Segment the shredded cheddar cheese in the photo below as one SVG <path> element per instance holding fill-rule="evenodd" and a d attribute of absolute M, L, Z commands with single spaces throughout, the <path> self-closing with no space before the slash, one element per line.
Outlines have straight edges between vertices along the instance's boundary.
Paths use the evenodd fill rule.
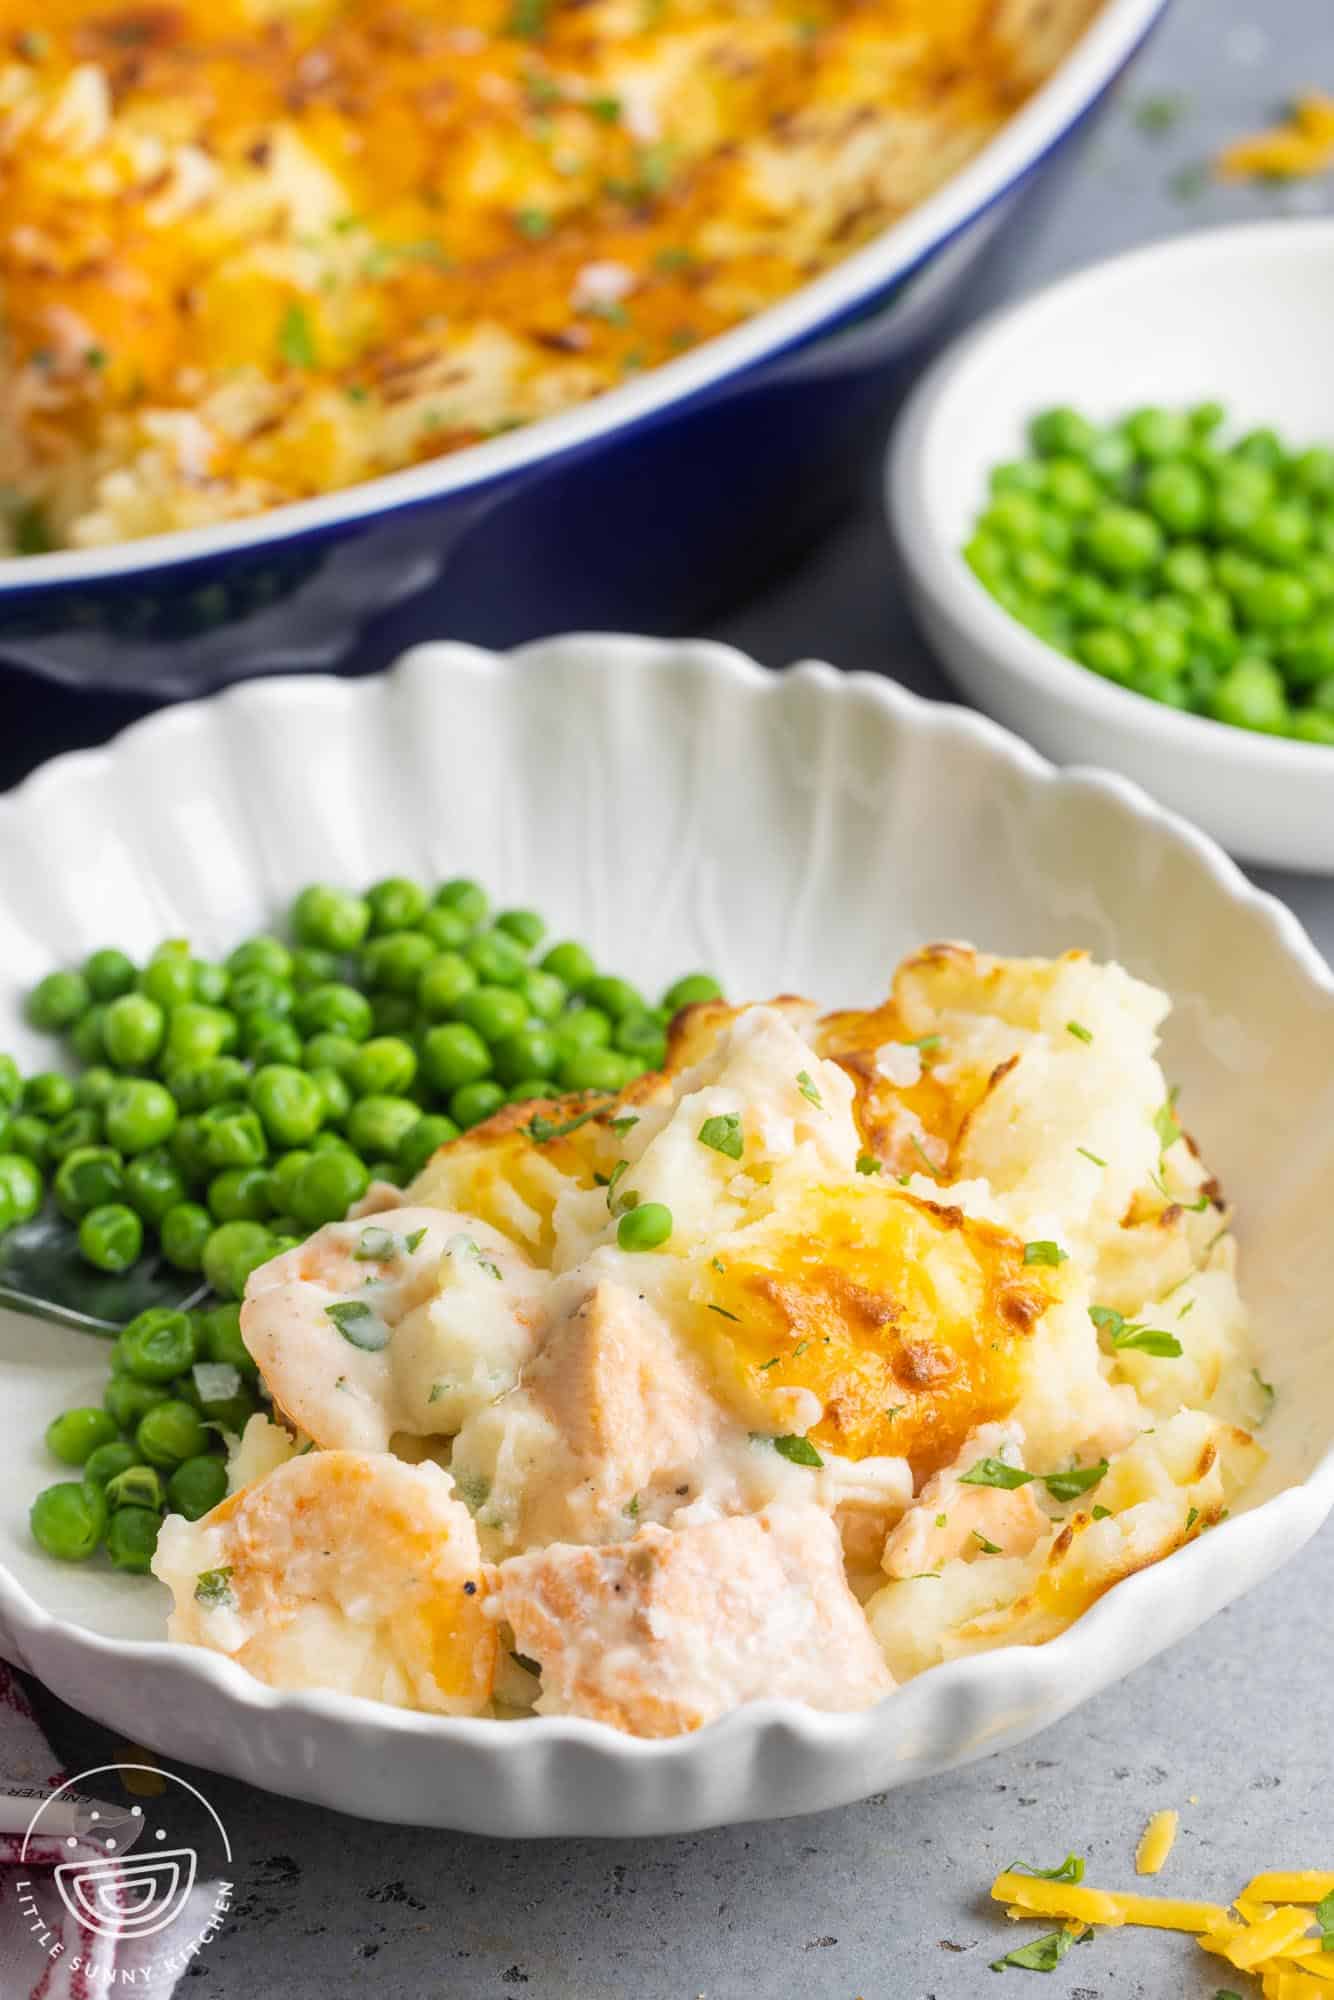
<path fill-rule="evenodd" d="M 1258 1924 L 1241 1929 L 1233 1926 L 1206 1934 L 1198 1939 L 1202 1948 L 1225 1958 L 1238 1970 L 1248 1971 L 1271 1959 L 1282 1955 L 1303 1937 L 1311 1922 L 1307 1911 L 1288 1905 L 1278 1909 Z"/>
<path fill-rule="evenodd" d="M 1283 123 L 1266 132 L 1248 136 L 1225 149 L 1217 159 L 1217 170 L 1225 179 L 1298 178 L 1320 174 L 1334 166 L 1334 97 L 1312 91 L 1298 100 Z"/>
<path fill-rule="evenodd" d="M 1157 1898 L 1129 1892 L 1112 1892 L 1033 1879 L 1005 1871 L 997 1877 L 990 1890 L 993 1899 L 1017 1906 L 1022 1912 L 1112 1927 L 1130 1925 L 1209 1934 L 1226 1930 L 1230 1920 L 1225 1906 L 1173 1898 Z"/>
<path fill-rule="evenodd" d="M 1179 1823 L 1179 1815 L 1175 1810 L 1165 1809 L 1155 1813 L 1148 1822 L 1136 1851 L 1136 1869 L 1138 1874 L 1151 1876 L 1159 1873 L 1169 1856 L 1176 1839 Z"/>
<path fill-rule="evenodd" d="M 1334 1872 L 1309 1871 L 1265 1872 L 1254 1876 L 1242 1893 L 1247 1900 L 1273 1902 L 1317 1904 L 1334 1891 Z"/>

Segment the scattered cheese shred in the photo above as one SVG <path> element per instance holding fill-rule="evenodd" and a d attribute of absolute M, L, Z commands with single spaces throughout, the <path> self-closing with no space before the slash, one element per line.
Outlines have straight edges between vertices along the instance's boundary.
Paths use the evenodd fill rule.
<path fill-rule="evenodd" d="M 1305 1935 L 1310 1923 L 1309 1913 L 1301 1908 L 1286 1906 L 1278 1909 L 1261 1923 L 1243 1928 L 1233 1926 L 1206 1933 L 1198 1940 L 1203 1949 L 1225 1957 L 1237 1970 L 1248 1971 L 1274 1958 L 1281 1957 Z"/>
<path fill-rule="evenodd" d="M 1306 1871 L 1275 1871 L 1256 1874 L 1241 1893 L 1245 1899 L 1272 1903 L 1317 1904 L 1334 1891 L 1334 1872 Z M 1239 1897 L 1237 1907 L 1242 1903 Z"/>
<path fill-rule="evenodd" d="M 1175 1810 L 1165 1809 L 1152 1814 L 1137 1847 L 1135 1862 L 1137 1873 L 1142 1876 L 1153 1876 L 1159 1873 L 1169 1856 L 1175 1842 L 1179 1824 L 1179 1815 Z"/>
<path fill-rule="evenodd" d="M 999 1875 L 991 1887 L 991 1897 L 1031 1914 L 1078 1920 L 1082 1923 L 1118 1927 L 1126 1924 L 1199 1933 L 1223 1933 L 1231 1922 L 1226 1908 L 1217 1904 L 1147 1896 L 1129 1892 L 1114 1892 L 1044 1881 L 1007 1872 Z"/>
<path fill-rule="evenodd" d="M 1317 175 L 1334 166 L 1334 99 L 1317 91 L 1300 97 L 1283 123 L 1267 132 L 1251 135 L 1226 148 L 1217 158 L 1217 170 L 1225 179 L 1296 178 Z"/>

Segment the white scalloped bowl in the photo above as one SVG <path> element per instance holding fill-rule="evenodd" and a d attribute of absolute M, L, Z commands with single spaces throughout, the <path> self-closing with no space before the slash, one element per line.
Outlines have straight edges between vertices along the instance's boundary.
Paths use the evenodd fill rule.
<path fill-rule="evenodd" d="M 686 1738 L 644 1744 L 583 1720 L 449 1721 L 335 1695 L 275 1693 L 218 1656 L 165 1644 L 160 1585 L 45 1561 L 26 1534 L 30 1496 L 52 1477 L 40 1436 L 52 1413 L 96 1393 L 104 1354 L 75 1337 L 0 1314 L 0 1653 L 132 1740 L 275 1790 L 375 1818 L 507 1835 L 661 1833 L 829 1807 L 954 1766 L 1029 1736 L 1200 1623 L 1300 1548 L 1334 1505 L 1334 983 L 1292 916 L 1252 888 L 1215 847 L 1118 778 L 1052 768 L 995 726 L 967 712 L 925 705 L 886 682 L 807 665 L 773 677 L 725 648 L 602 637 L 545 642 L 503 659 L 453 644 L 417 648 L 386 678 L 272 681 L 153 716 L 101 751 L 60 758 L 0 804 L 0 955 L 11 983 L 1 1039 L 34 1056 L 17 997 L 41 971 L 112 939 L 139 953 L 175 933 L 211 951 L 269 919 L 303 880 L 476 872 L 502 899 L 535 904 L 609 963 L 651 986 L 697 961 L 713 965 L 737 996 L 799 988 L 828 1003 L 873 1000 L 901 954 L 927 937 L 960 936 L 1008 953 L 1052 953 L 1076 944 L 1120 960 L 1176 997 L 1165 1053 L 1205 1152 L 1236 1199 L 1262 1368 L 1279 1389 L 1266 1474 L 1247 1506 L 1207 1536 L 1115 1588 L 1063 1636 L 1041 1648 L 1007 1648 L 933 1669 L 867 1713 L 828 1716 L 789 1702 L 760 1702 Z"/>

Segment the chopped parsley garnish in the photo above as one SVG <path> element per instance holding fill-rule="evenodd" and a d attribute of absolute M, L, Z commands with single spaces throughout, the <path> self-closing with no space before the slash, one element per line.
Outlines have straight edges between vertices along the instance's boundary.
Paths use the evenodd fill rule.
<path fill-rule="evenodd" d="M 619 120 L 621 113 L 621 100 L 608 94 L 591 98 L 586 101 L 586 108 L 590 114 L 604 123 L 611 124 Z"/>
<path fill-rule="evenodd" d="M 997 1457 L 985 1457 L 975 1463 L 969 1471 L 960 1477 L 960 1483 L 1009 1490 L 1014 1490 L 1032 1482 L 1038 1476 L 1019 1467 L 1012 1466 Z"/>
<path fill-rule="evenodd" d="M 974 1529 L 972 1533 L 982 1552 L 991 1555 L 998 1555 L 1002 1553 L 1000 1547 L 990 1541 L 978 1530 Z"/>
<path fill-rule="evenodd" d="M 673 272 L 689 268 L 696 262 L 693 253 L 686 247 L 668 246 L 658 251 L 654 260 L 657 268 L 664 272 Z"/>
<path fill-rule="evenodd" d="M 281 359 L 291 367 L 306 370 L 314 369 L 318 365 L 315 341 L 306 310 L 298 303 L 292 301 L 287 308 L 279 328 L 278 343 Z"/>
<path fill-rule="evenodd" d="M 538 1113 L 523 1128 L 534 1144 L 544 1144 L 551 1140 L 568 1135 L 596 1116 L 603 1107 L 601 1103 L 595 1103 L 568 1120 L 562 1122 L 550 1121 Z M 620 1120 L 612 1125 L 613 1130 L 620 1130 Z"/>
<path fill-rule="evenodd" d="M 1094 1038 L 1092 1032 L 1080 1022 L 1071 1020 L 1066 1023 L 1067 1032 L 1077 1039 L 1086 1044 L 1092 1043 Z"/>
<path fill-rule="evenodd" d="M 195 1600 L 208 1609 L 221 1608 L 235 1602 L 230 1586 L 230 1579 L 233 1573 L 232 1568 L 228 1566 L 204 1571 L 198 1575 L 194 1592 Z"/>
<path fill-rule="evenodd" d="M 1085 1865 L 1082 1857 L 1068 1853 L 1063 1861 L 1055 1867 L 1045 1869 L 1023 1861 L 1013 1861 L 1005 1872 L 1024 1875 L 1037 1879 L 1070 1884 L 1079 1884 L 1084 1879 Z"/>
<path fill-rule="evenodd" d="M 547 22 L 548 0 L 514 0 L 507 27 L 510 34 L 526 39 L 538 39 L 543 35 Z"/>
<path fill-rule="evenodd" d="M 918 1136 L 914 1133 L 911 1137 L 912 1145 L 924 1164 L 931 1177 L 939 1183 L 944 1177 L 941 1171 L 931 1159 Z"/>
<path fill-rule="evenodd" d="M 1189 1510 L 1186 1518 L 1185 1527 L 1188 1532 L 1191 1529 L 1199 1518 L 1199 1511 L 1196 1507 L 1192 1506 Z"/>
<path fill-rule="evenodd" d="M 883 1170 L 883 1164 L 875 1155 L 864 1151 L 859 1154 L 855 1163 L 855 1170 L 859 1175 L 872 1176 L 881 1174 Z"/>
<path fill-rule="evenodd" d="M 772 1438 L 773 1449 L 790 1462 L 799 1465 L 816 1469 L 823 1468 L 824 1461 L 815 1447 L 807 1438 L 797 1435 L 785 1435 Z"/>
<path fill-rule="evenodd" d="M 1111 1510 L 1100 1504 L 1095 1504 L 1091 1511 L 1091 1518 L 1095 1520 L 1099 1520 L 1111 1518 Z"/>
<path fill-rule="evenodd" d="M 1265 1398 L 1265 1407 L 1262 1415 L 1258 1420 L 1258 1425 L 1263 1425 L 1268 1419 L 1276 1399 L 1276 1392 L 1274 1386 L 1262 1377 L 1257 1369 L 1253 1368 L 1251 1372 L 1254 1382 Z"/>
<path fill-rule="evenodd" d="M 808 1071 L 804 1070 L 797 1073 L 796 1081 L 801 1094 L 808 1101 L 817 1107 L 822 1107 L 822 1098 Z"/>
<path fill-rule="evenodd" d="M 942 1512 L 935 1517 L 935 1527 L 942 1530 L 947 1524 L 948 1517 L 946 1513 Z"/>
<path fill-rule="evenodd" d="M 631 1129 L 639 1122 L 638 1114 L 630 1114 L 610 1120 L 610 1130 L 619 1136 L 623 1135 Z"/>
<path fill-rule="evenodd" d="M 1084 1147 L 1076 1147 L 1077 1152 L 1094 1164 L 1105 1169 L 1108 1163 L 1104 1158 Z"/>
<path fill-rule="evenodd" d="M 630 1167 L 627 1159 L 619 1159 L 605 1183 L 607 1205 L 609 1212 L 615 1216 L 621 1211 L 616 1202 L 616 1190 L 619 1183 Z"/>
<path fill-rule="evenodd" d="M 725 1274 L 725 1267 L 721 1259 L 715 1256 L 710 1259 L 711 1268 L 720 1274 Z"/>
<path fill-rule="evenodd" d="M 1320 1930 L 1321 1953 L 1334 1953 L 1334 1892 L 1331 1892 L 1316 1905 L 1315 1918 Z"/>
<path fill-rule="evenodd" d="M 398 1256 L 398 1240 L 390 1231 L 378 1226 L 372 1226 L 362 1230 L 353 1252 L 355 1261 L 388 1261 Z"/>
<path fill-rule="evenodd" d="M 427 1234 L 426 1226 L 422 1226 L 408 1235 L 404 1240 L 407 1253 L 413 1255 Z"/>
<path fill-rule="evenodd" d="M 1052 1972 L 1064 1957 L 1075 1940 L 1067 1930 L 1057 1930 L 1016 1949 L 990 1964 L 990 1969 L 996 1971 L 1013 1968 L 1047 1972 Z"/>
<path fill-rule="evenodd" d="M 740 1323 L 739 1316 L 717 1304 L 710 1302 L 708 1306 L 708 1310 L 735 1323 Z M 764 1365 L 771 1366 L 772 1362 Z"/>
<path fill-rule="evenodd" d="M 1182 1344 L 1174 1335 L 1161 1329 L 1154 1329 L 1143 1323 L 1128 1323 L 1119 1312 L 1104 1306 L 1089 1307 L 1089 1316 L 1096 1328 L 1108 1333 L 1113 1349 L 1140 1351 L 1159 1358 L 1178 1358 L 1183 1352 Z"/>
<path fill-rule="evenodd" d="M 792 1351 L 793 1358 L 798 1358 L 807 1348 L 809 1344 L 808 1340 L 803 1338 L 797 1344 Z"/>
<path fill-rule="evenodd" d="M 1153 1128 L 1158 1139 L 1161 1153 L 1165 1153 L 1182 1135 L 1175 1109 L 1180 1087 L 1174 1087 L 1165 1102 L 1154 1115 Z"/>
<path fill-rule="evenodd" d="M 1052 1240 L 1038 1240 L 1025 1243 L 1023 1261 L 1026 1266 L 1058 1266 L 1068 1260 L 1068 1253 Z"/>
<path fill-rule="evenodd" d="M 1051 1497 L 1060 1502 L 1070 1501 L 1080 1497 L 1101 1482 L 1109 1470 L 1108 1462 L 1105 1458 L 1093 1466 L 1084 1468 L 1073 1467 L 1064 1472 L 1041 1475 Z"/>
<path fill-rule="evenodd" d="M 379 1352 L 388 1344 L 390 1333 L 383 1320 L 364 1301 L 340 1301 L 324 1308 L 326 1314 L 349 1343 L 363 1351 Z"/>
<path fill-rule="evenodd" d="M 638 1517 L 640 1510 L 639 1496 L 636 1492 L 626 1504 L 623 1510 L 626 1515 L 633 1519 Z"/>
<path fill-rule="evenodd" d="M 1171 1194 L 1160 1173 L 1151 1173 L 1149 1177 L 1152 1184 L 1170 1206 L 1181 1209 L 1188 1213 L 1201 1213 L 1210 1205 L 1208 1193 L 1202 1195 L 1196 1202 L 1186 1204 L 1180 1196 Z"/>
<path fill-rule="evenodd" d="M 763 1364 L 759 1364 L 759 1372 L 766 1372 L 778 1365 L 778 1356 L 773 1356 Z M 732 1317 L 730 1314 L 726 1316 Z"/>
<path fill-rule="evenodd" d="M 697 1135 L 700 1142 L 707 1147 L 735 1161 L 742 1159 L 744 1142 L 740 1115 L 736 1113 L 714 1115 L 705 1120 Z"/>
<path fill-rule="evenodd" d="M 516 227 L 523 235 L 531 240 L 539 240 L 549 235 L 553 229 L 552 217 L 544 210 L 529 207 L 515 211 L 513 219 Z"/>
<path fill-rule="evenodd" d="M 928 1034 L 910 1040 L 906 1045 L 917 1049 L 923 1052 L 928 1052 L 940 1046 L 942 1038 L 939 1034 Z"/>

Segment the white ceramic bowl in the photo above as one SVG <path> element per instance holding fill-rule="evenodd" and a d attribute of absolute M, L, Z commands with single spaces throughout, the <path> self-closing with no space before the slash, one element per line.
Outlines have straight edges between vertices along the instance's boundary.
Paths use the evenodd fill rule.
<path fill-rule="evenodd" d="M 298 885 L 316 876 L 358 883 L 389 871 L 478 874 L 504 899 L 532 904 L 650 988 L 697 961 L 713 965 L 737 996 L 800 989 L 827 1003 L 875 998 L 906 949 L 941 934 L 1020 954 L 1084 945 L 1171 989 L 1177 1001 L 1165 1058 L 1207 1155 L 1236 1199 L 1263 1368 L 1279 1389 L 1267 1474 L 1245 1510 L 1160 1565 L 1121 1584 L 1066 1634 L 1041 1649 L 1007 1649 L 934 1669 L 870 1712 L 839 1717 L 771 1701 L 735 1713 L 691 1737 L 645 1744 L 583 1720 L 447 1721 L 335 1695 L 274 1693 L 216 1654 L 167 1646 L 158 1584 L 43 1559 L 26 1532 L 30 1497 L 54 1476 L 40 1437 L 53 1413 L 98 1394 L 105 1354 L 80 1338 L 0 1314 L 0 1651 L 133 1742 L 358 1814 L 500 1834 L 657 1833 L 822 1808 L 933 1773 L 1026 1737 L 1197 1624 L 1299 1548 L 1334 1504 L 1334 1233 L 1334 985 L 1293 917 L 1249 886 L 1216 849 L 1117 778 L 1056 771 L 982 718 L 919 702 L 886 682 L 809 665 L 775 677 L 719 646 L 575 637 L 498 658 L 452 644 L 418 648 L 387 678 L 259 683 L 140 722 L 107 749 L 58 759 L 0 804 L 0 954 L 8 988 L 0 1041 L 37 1055 L 19 1017 L 19 992 L 44 970 L 112 940 L 139 954 L 173 933 L 213 952 L 275 915 Z"/>
<path fill-rule="evenodd" d="M 1060 763 L 1092 761 L 1125 772 L 1242 856 L 1290 868 L 1334 872 L 1334 749 L 1264 736 L 1177 712 L 1119 687 L 1074 663 L 1011 618 L 975 579 L 959 552 L 984 501 L 990 467 L 1022 452 L 1027 418 L 1043 407 L 1069 402 L 1096 418 L 1111 419 L 1142 403 L 1186 404 L 1217 396 L 1240 429 L 1272 424 L 1295 443 L 1334 440 L 1334 389 L 1329 366 L 1329 328 L 1334 322 L 1334 220 L 1290 220 L 1219 229 L 1171 239 L 1092 267 L 985 321 L 929 370 L 904 409 L 890 451 L 887 502 L 917 616 L 947 668 L 971 697 Z"/>

